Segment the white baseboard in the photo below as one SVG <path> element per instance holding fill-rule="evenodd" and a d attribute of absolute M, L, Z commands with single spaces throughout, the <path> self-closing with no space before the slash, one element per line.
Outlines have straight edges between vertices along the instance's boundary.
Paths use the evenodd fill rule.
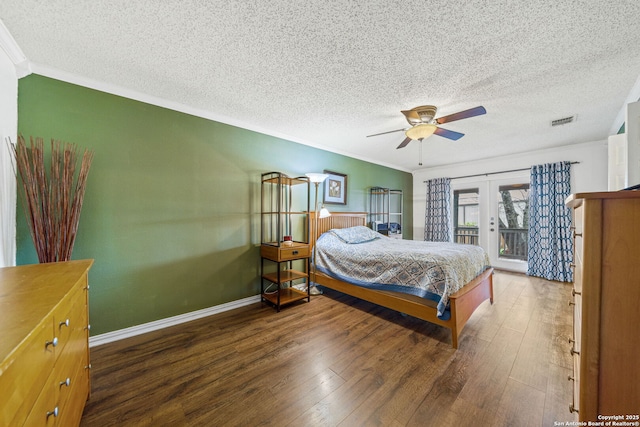
<path fill-rule="evenodd" d="M 93 347 L 146 333 L 191 321 L 255 303 L 260 301 L 260 294 L 242 299 L 191 312 L 135 326 L 94 336 L 89 337 L 89 347 Z"/>

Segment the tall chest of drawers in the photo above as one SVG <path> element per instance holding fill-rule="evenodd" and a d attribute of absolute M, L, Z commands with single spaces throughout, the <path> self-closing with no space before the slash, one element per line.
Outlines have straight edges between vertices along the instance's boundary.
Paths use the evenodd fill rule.
<path fill-rule="evenodd" d="M 88 272 L 94 260 L 74 261 L 0 268 L 0 391 L 3 397 L 0 401 L 0 426 L 73 426 L 79 424 L 85 403 L 89 395 L 90 385 L 88 335 Z"/>
<path fill-rule="evenodd" d="M 570 406 L 570 410 L 577 413 L 580 421 L 599 421 L 598 416 L 612 415 L 636 417 L 640 411 L 640 285 L 640 191 L 611 192 L 574 194 L 567 199 L 567 205 L 573 209 L 575 278 L 570 304 L 573 309 L 573 336 L 569 344 L 574 363 L 573 375 L 569 378 L 574 384 L 573 401 Z"/>

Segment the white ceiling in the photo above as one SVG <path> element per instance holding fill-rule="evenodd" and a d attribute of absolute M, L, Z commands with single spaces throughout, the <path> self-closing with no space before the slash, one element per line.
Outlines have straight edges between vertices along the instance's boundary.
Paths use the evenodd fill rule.
<path fill-rule="evenodd" d="M 411 172 L 420 168 L 604 139 L 622 123 L 619 114 L 630 97 L 634 96 L 640 71 L 640 1 L 632 0 L 433 1 L 227 0 L 143 1 L 1 0 L 0 18 L 34 69 L 99 83 L 107 87 L 141 94 L 188 111 L 203 111 L 207 117 Z M 398 151 L 395 147 L 405 138 L 402 132 L 370 138 L 365 136 L 408 126 L 400 110 L 431 103 L 439 108 L 438 117 L 483 104 L 488 114 L 442 126 L 467 135 L 457 142 L 434 136 L 423 142 L 423 166 L 418 165 L 418 141 Z M 577 122 L 552 128 L 550 121 L 577 114 Z"/>

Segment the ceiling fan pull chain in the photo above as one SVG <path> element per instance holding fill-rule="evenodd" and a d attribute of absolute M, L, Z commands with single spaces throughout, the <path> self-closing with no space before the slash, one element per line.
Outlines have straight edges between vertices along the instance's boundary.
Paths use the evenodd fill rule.
<path fill-rule="evenodd" d="M 422 153 L 423 143 L 423 139 L 420 139 L 419 142 L 419 166 L 422 166 Z"/>

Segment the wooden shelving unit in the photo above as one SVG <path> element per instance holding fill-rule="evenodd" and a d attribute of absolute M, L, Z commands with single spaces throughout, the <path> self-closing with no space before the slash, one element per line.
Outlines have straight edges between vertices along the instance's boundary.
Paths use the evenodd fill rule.
<path fill-rule="evenodd" d="M 402 190 L 391 189 L 380 187 L 373 187 L 370 189 L 369 220 L 369 226 L 376 231 L 393 238 L 402 239 L 403 205 L 403 194 Z"/>
<path fill-rule="evenodd" d="M 268 172 L 262 174 L 261 189 L 261 289 L 262 301 L 270 303 L 279 311 L 283 305 L 306 299 L 310 301 L 309 277 L 310 259 L 309 230 L 310 180 L 305 176 L 292 178 L 280 172 Z"/>

